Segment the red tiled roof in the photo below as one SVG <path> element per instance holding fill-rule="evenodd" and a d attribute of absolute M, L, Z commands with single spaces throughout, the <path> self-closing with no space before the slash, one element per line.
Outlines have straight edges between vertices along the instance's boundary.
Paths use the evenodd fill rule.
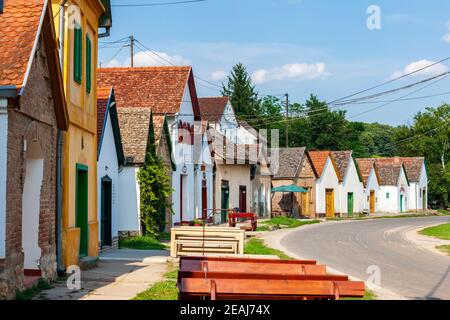
<path fill-rule="evenodd" d="M 421 176 L 422 166 L 426 158 L 422 157 L 402 157 L 401 160 L 402 160 L 405 167 L 405 170 L 407 175 L 410 182 L 419 182 Z"/>
<path fill-rule="evenodd" d="M 121 133 L 123 149 L 127 164 L 140 164 L 144 163 L 147 147 L 151 110 L 148 108 L 118 108 L 118 113 L 119 125 Z"/>
<path fill-rule="evenodd" d="M 308 151 L 309 156 L 316 171 L 319 177 L 321 177 L 327 161 L 329 157 L 332 161 L 336 171 L 336 173 L 340 179 L 338 170 L 337 169 L 332 158 L 331 157 L 331 152 L 329 151 Z"/>
<path fill-rule="evenodd" d="M 103 87 L 105 88 L 98 88 L 97 109 L 97 144 L 99 145 L 101 137 L 103 130 L 104 121 L 108 102 L 110 96 L 111 90 L 111 88 Z"/>
<path fill-rule="evenodd" d="M 38 31 L 40 21 L 43 11 L 44 0 L 5 0 L 3 13 L 0 16 L 0 86 L 16 86 L 18 89 L 22 87 L 30 58 Z"/>
<path fill-rule="evenodd" d="M 199 98 L 199 104 L 201 116 L 203 121 L 204 120 L 218 122 L 222 116 L 229 99 L 228 97 L 206 97 L 204 98 Z"/>
<path fill-rule="evenodd" d="M 350 163 L 350 161 L 352 158 L 352 151 L 332 151 L 331 154 L 332 158 L 334 161 L 338 170 L 341 179 L 344 179 L 346 173 Z"/>
<path fill-rule="evenodd" d="M 371 159 L 369 158 L 367 159 L 357 159 L 355 160 L 362 179 L 363 180 L 363 184 L 366 186 L 368 182 L 372 168 L 376 168 L 375 163 L 375 159 Z M 377 173 L 377 177 L 378 179 L 378 175 Z"/>
<path fill-rule="evenodd" d="M 157 145 L 159 145 L 160 141 L 163 131 L 164 127 L 165 117 L 164 115 L 153 115 L 152 120 L 153 118 L 154 137 L 156 146 Z"/>
<path fill-rule="evenodd" d="M 179 112 L 185 90 L 191 75 L 192 70 L 191 67 L 141 67 L 139 68 L 103 68 L 98 69 L 98 85 L 102 87 L 114 87 L 116 101 L 119 108 L 151 108 L 154 114 L 174 114 Z"/>

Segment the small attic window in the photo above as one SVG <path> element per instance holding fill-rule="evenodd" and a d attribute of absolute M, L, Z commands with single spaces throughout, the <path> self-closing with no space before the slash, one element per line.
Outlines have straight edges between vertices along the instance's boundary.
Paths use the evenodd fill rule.
<path fill-rule="evenodd" d="M 386 199 L 389 199 L 390 198 L 390 194 L 388 193 L 386 193 Z"/>
<path fill-rule="evenodd" d="M 3 12 L 4 4 L 4 0 L 0 0 L 0 14 L 4 13 Z"/>

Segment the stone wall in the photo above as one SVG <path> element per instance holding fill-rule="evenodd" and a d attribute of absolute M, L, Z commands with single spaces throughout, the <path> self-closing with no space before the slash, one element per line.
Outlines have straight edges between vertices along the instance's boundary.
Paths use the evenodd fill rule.
<path fill-rule="evenodd" d="M 43 42 L 41 38 L 34 59 L 28 81 L 23 94 L 15 104 L 8 107 L 7 184 L 6 229 L 6 255 L 0 275 L 0 298 L 7 299 L 14 298 L 16 291 L 23 289 L 24 269 L 23 271 L 24 255 L 22 248 L 22 197 L 26 172 L 25 160 L 27 156 L 25 145 L 25 141 L 39 143 L 43 155 L 44 165 L 40 199 L 38 245 L 41 250 L 39 265 L 43 278 L 50 280 L 56 278 L 56 242 L 55 238 L 56 186 L 56 168 L 57 128 L 48 69 Z"/>

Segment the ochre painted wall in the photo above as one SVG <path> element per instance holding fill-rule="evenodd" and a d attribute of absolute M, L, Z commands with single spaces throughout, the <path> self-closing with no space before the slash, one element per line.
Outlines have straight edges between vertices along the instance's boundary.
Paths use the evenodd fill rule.
<path fill-rule="evenodd" d="M 66 268 L 71 265 L 77 265 L 79 261 L 80 229 L 76 227 L 76 165 L 80 164 L 88 167 L 88 256 L 93 257 L 98 257 L 97 188 L 97 139 L 96 124 L 97 78 L 96 67 L 98 63 L 98 20 L 104 9 L 99 0 L 68 0 L 65 12 L 66 18 L 64 56 L 64 70 L 63 77 L 70 122 L 68 131 L 64 134 L 63 169 L 63 182 L 62 257 Z M 72 26 L 75 19 L 82 29 L 82 80 L 80 85 L 74 81 L 73 69 L 74 65 L 74 30 Z M 92 46 L 91 90 L 87 93 L 86 86 L 86 34 L 90 38 Z M 59 21 L 60 15 L 59 0 L 52 0 L 52 8 L 55 16 L 54 20 L 57 35 L 59 35 Z"/>

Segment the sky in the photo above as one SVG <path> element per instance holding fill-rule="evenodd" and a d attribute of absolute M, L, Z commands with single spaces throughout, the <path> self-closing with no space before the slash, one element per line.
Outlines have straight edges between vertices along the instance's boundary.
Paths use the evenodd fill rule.
<path fill-rule="evenodd" d="M 291 102 L 304 103 L 310 94 L 316 94 L 321 100 L 330 102 L 382 83 L 450 57 L 450 0 L 370 0 L 210 0 L 194 3 L 163 6 L 141 7 L 115 7 L 122 4 L 146 4 L 178 1 L 174 0 L 112 0 L 113 10 L 113 27 L 109 38 L 100 39 L 99 59 L 102 67 L 130 66 L 130 47 L 120 47 L 126 43 L 109 43 L 133 35 L 139 42 L 135 48 L 135 66 L 160 65 L 169 65 L 167 60 L 176 65 L 191 65 L 197 77 L 207 81 L 196 80 L 198 96 L 220 96 L 220 89 L 212 84 L 220 85 L 235 64 L 241 62 L 245 65 L 260 95 L 280 95 L 288 92 Z M 450 77 L 442 77 L 369 102 L 375 103 L 331 107 L 335 109 L 342 108 L 347 110 L 347 118 L 354 121 L 377 122 L 394 125 L 411 124 L 415 113 L 450 100 Z M 356 97 L 366 96 L 401 87 L 429 78 L 450 70 L 450 59 L 432 67 L 362 94 Z M 401 100 L 385 105 L 396 98 Z M 153 54 L 149 49 L 157 53 L 160 57 Z"/>

